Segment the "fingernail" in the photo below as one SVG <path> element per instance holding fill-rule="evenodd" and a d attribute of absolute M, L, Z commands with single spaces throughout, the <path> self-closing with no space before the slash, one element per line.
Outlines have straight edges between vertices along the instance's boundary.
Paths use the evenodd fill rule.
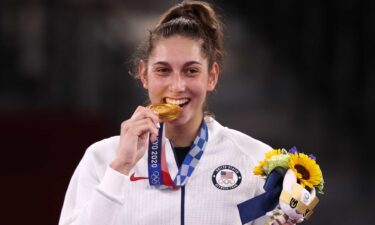
<path fill-rule="evenodd" d="M 156 123 L 156 127 L 159 128 L 160 128 L 160 123 L 158 123 L 160 122 Z"/>
<path fill-rule="evenodd" d="M 157 116 L 158 114 L 158 112 L 154 110 L 153 111 Z"/>

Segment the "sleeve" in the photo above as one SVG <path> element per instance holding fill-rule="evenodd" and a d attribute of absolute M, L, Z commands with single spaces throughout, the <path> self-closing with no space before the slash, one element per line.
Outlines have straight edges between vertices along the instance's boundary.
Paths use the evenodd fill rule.
<path fill-rule="evenodd" d="M 71 179 L 65 198 L 60 218 L 59 225 L 114 225 L 118 224 L 121 219 L 121 215 L 120 210 L 123 203 L 123 197 L 126 192 L 130 182 L 129 177 L 119 173 L 107 166 L 102 177 L 99 176 L 96 167 L 92 149 L 89 148 L 76 169 Z"/>

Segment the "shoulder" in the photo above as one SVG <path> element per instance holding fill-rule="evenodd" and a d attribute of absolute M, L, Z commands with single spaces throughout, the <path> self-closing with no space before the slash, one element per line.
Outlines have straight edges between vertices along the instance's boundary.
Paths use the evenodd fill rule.
<path fill-rule="evenodd" d="M 99 141 L 94 143 L 88 147 L 87 151 L 86 149 L 85 157 L 88 157 L 95 161 L 98 164 L 106 164 L 113 159 L 117 151 L 117 149 L 119 145 L 119 140 L 120 140 L 119 136 L 114 136 Z"/>
<path fill-rule="evenodd" d="M 206 119 L 209 130 L 210 131 L 209 136 L 209 142 L 211 138 L 214 143 L 219 145 L 224 142 L 229 142 L 236 150 L 241 152 L 244 155 L 251 158 L 256 162 L 264 158 L 266 152 L 272 149 L 270 146 L 248 135 L 234 129 L 222 126 L 219 122 L 211 118 L 208 120 Z"/>
<path fill-rule="evenodd" d="M 95 179 L 100 179 L 104 176 L 107 166 L 113 159 L 117 151 L 119 140 L 119 136 L 111 137 L 94 143 L 87 148 L 75 171 L 75 175 L 72 176 L 77 176 L 82 177 L 79 179 L 88 179 L 86 180 Z"/>

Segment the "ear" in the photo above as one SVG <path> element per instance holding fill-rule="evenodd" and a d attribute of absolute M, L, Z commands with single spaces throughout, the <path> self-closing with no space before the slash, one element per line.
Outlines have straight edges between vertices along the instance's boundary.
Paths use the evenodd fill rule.
<path fill-rule="evenodd" d="M 213 65 L 211 70 L 209 74 L 207 88 L 208 91 L 213 91 L 215 88 L 217 84 L 218 80 L 218 78 L 220 70 L 219 65 L 215 62 Z"/>
<path fill-rule="evenodd" d="M 297 181 L 297 179 L 294 173 L 291 169 L 288 169 L 288 170 L 284 177 L 283 184 L 283 189 L 291 193 L 292 189 L 293 183 L 296 183 Z"/>
<path fill-rule="evenodd" d="M 138 66 L 138 73 L 140 77 L 140 79 L 144 88 L 147 89 L 148 89 L 148 85 L 147 72 L 147 67 L 146 63 L 142 60 L 140 60 Z"/>

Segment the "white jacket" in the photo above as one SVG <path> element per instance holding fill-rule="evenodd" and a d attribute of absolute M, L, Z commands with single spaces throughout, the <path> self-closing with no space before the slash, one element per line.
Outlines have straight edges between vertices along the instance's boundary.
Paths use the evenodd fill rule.
<path fill-rule="evenodd" d="M 238 204 L 263 192 L 263 180 L 252 173 L 253 167 L 264 158 L 265 152 L 271 149 L 269 146 L 235 130 L 224 127 L 209 116 L 206 120 L 209 134 L 208 141 L 203 156 L 184 188 L 161 190 L 150 186 L 147 179 L 131 181 L 129 177 L 115 171 L 108 166 L 115 156 L 119 143 L 119 136 L 109 138 L 98 142 L 89 147 L 73 175 L 66 194 L 59 225 L 240 225 L 241 223 L 237 207 Z M 178 170 L 173 150 L 167 139 L 166 148 L 166 155 L 169 171 L 173 180 Z M 137 177 L 148 177 L 147 153 L 132 170 L 130 174 L 134 172 Z M 263 217 L 249 224 L 264 224 L 267 218 Z"/>

